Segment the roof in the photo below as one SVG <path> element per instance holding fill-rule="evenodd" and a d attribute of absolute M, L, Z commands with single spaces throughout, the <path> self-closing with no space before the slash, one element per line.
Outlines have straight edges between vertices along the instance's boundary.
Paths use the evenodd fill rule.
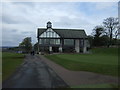
<path fill-rule="evenodd" d="M 48 24 L 52 24 L 49 20 L 47 23 Z"/>
<path fill-rule="evenodd" d="M 84 30 L 80 29 L 51 29 L 54 31 L 62 38 L 87 38 L 87 36 Z M 48 29 L 45 28 L 38 28 L 38 37 L 40 35 Z"/>

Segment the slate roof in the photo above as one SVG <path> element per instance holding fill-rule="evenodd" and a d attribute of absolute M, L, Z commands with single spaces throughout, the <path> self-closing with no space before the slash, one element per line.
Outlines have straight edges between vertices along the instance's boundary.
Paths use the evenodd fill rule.
<path fill-rule="evenodd" d="M 52 30 L 56 32 L 61 38 L 87 38 L 87 36 L 84 30 L 80 29 L 56 29 L 52 28 Z M 48 29 L 45 28 L 38 28 L 38 37 L 40 35 Z"/>

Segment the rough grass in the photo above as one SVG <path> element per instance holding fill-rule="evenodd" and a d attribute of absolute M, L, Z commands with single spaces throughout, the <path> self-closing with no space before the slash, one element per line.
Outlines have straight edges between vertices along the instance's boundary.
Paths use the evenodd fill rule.
<path fill-rule="evenodd" d="M 23 61 L 24 55 L 23 54 L 13 53 L 3 52 L 2 55 L 2 81 L 6 80 L 16 69 L 16 68 L 20 66 L 20 65 Z"/>
<path fill-rule="evenodd" d="M 103 74 L 115 76 L 118 76 L 118 49 L 116 48 L 95 48 L 91 50 L 92 54 L 64 54 L 50 55 L 46 55 L 46 57 L 60 65 L 70 70 L 79 71 L 86 71 L 98 73 Z"/>

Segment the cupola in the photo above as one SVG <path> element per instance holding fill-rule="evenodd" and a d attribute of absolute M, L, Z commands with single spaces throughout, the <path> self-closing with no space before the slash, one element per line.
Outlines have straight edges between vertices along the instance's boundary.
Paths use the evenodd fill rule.
<path fill-rule="evenodd" d="M 49 20 L 47 23 L 47 28 L 52 28 L 52 24 Z"/>

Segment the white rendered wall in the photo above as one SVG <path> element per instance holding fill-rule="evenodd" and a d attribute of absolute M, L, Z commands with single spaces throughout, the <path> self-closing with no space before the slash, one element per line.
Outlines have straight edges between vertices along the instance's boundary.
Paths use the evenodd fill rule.
<path fill-rule="evenodd" d="M 51 53 L 52 51 L 52 47 L 50 45 L 49 50 Z"/>
<path fill-rule="evenodd" d="M 62 52 L 62 46 L 59 47 L 59 52 Z"/>
<path fill-rule="evenodd" d="M 79 44 L 79 39 L 76 39 L 75 42 L 75 50 L 78 54 L 80 51 L 80 44 L 79 46 L 80 42 Z"/>
<path fill-rule="evenodd" d="M 87 51 L 87 40 L 84 40 L 83 52 L 84 53 L 88 52 Z"/>

